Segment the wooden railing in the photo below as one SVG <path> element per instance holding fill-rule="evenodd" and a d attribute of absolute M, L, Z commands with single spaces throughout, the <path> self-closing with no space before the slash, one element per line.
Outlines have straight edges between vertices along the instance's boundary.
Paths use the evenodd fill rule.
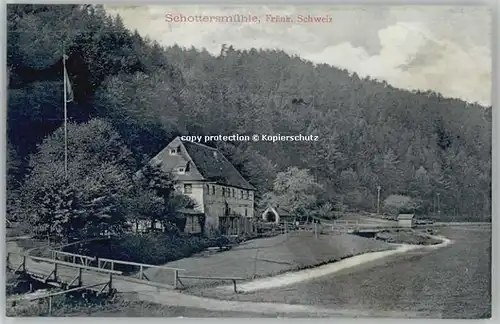
<path fill-rule="evenodd" d="M 109 275 L 108 280 L 104 283 L 96 284 L 91 286 L 103 285 L 102 289 L 97 293 L 100 294 L 107 288 L 111 295 L 113 288 L 112 284 L 113 280 L 113 275 L 122 275 L 122 271 L 103 269 L 62 261 L 40 257 L 35 257 L 20 253 L 7 252 L 7 269 L 13 269 L 13 273 L 27 273 L 32 275 L 43 276 L 40 280 L 45 283 L 54 282 L 63 287 L 70 288 L 61 293 L 65 293 L 86 288 L 82 288 L 83 282 L 83 271 L 92 271 Z M 37 272 L 36 265 L 32 267 L 36 269 L 28 269 L 27 260 L 29 260 L 48 263 L 53 265 L 53 268 L 47 275 L 44 270 L 41 275 L 39 269 Z M 58 271 L 60 270 L 59 266 L 65 266 L 73 269 L 77 269 L 77 274 L 68 282 L 64 282 L 60 279 Z M 21 262 L 14 268 L 11 268 L 11 257 L 15 255 L 21 258 Z M 79 289 L 72 289 L 71 287 L 76 285 Z"/>
<path fill-rule="evenodd" d="M 176 277 L 178 281 L 183 287 L 184 285 L 180 279 L 187 279 L 200 280 L 221 281 L 232 281 L 234 289 L 234 292 L 237 293 L 237 287 L 236 282 L 246 280 L 245 278 L 235 277 L 215 277 L 197 276 L 184 275 Z"/>
<path fill-rule="evenodd" d="M 50 264 L 66 266 L 73 268 L 75 268 L 92 271 L 103 273 L 108 273 L 120 275 L 123 273 L 119 271 L 99 268 L 67 262 L 48 258 L 31 256 L 23 253 L 9 252 L 7 254 L 7 267 L 10 263 L 11 256 L 16 255 L 22 258 L 22 262 L 15 268 L 17 272 L 20 269 L 26 270 L 26 262 L 28 259 L 33 261 L 40 262 L 50 263 Z"/>
<path fill-rule="evenodd" d="M 55 260 L 59 260 L 73 263 L 74 264 L 79 264 L 83 265 L 88 266 L 93 262 L 97 260 L 95 259 L 97 258 L 84 255 L 77 254 L 66 252 L 65 252 L 58 250 L 50 250 L 51 255 L 51 259 Z"/>
<path fill-rule="evenodd" d="M 184 269 L 169 267 L 159 265 L 155 265 L 133 262 L 125 261 L 103 258 L 98 258 L 97 265 L 98 269 L 107 269 L 114 270 L 116 265 L 125 265 L 138 267 L 140 269 L 137 273 L 138 278 L 136 279 L 150 281 L 146 274 L 144 273 L 146 269 L 153 268 L 164 270 L 172 271 L 172 276 L 173 274 L 172 280 L 173 284 L 171 285 L 175 288 L 177 288 L 178 277 L 179 275 L 179 271 L 184 271 Z"/>

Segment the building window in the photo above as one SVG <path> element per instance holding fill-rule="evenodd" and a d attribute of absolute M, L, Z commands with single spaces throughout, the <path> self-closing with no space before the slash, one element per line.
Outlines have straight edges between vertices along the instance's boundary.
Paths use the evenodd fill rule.
<path fill-rule="evenodd" d="M 212 185 L 212 195 L 215 195 L 215 187 L 216 186 Z"/>
<path fill-rule="evenodd" d="M 180 153 L 180 145 L 179 147 L 173 148 L 172 147 L 169 151 L 170 155 L 175 155 L 179 153 Z"/>
<path fill-rule="evenodd" d="M 240 193 L 240 199 L 243 199 L 243 190 L 241 190 Z"/>
<path fill-rule="evenodd" d="M 236 197 L 235 190 L 236 189 L 232 189 L 232 193 L 233 197 Z"/>
<path fill-rule="evenodd" d="M 178 170 L 179 175 L 180 174 L 184 174 L 185 172 L 185 168 L 183 167 L 179 167 Z"/>
<path fill-rule="evenodd" d="M 248 211 L 246 207 L 245 209 L 245 217 L 249 216 L 248 215 Z"/>
<path fill-rule="evenodd" d="M 249 199 L 249 192 L 247 189 L 246 194 L 246 195 L 245 199 Z"/>
<path fill-rule="evenodd" d="M 192 192 L 192 185 L 190 184 L 184 184 L 184 193 L 187 194 L 191 194 Z"/>
<path fill-rule="evenodd" d="M 207 195 L 210 195 L 210 187 L 207 183 L 206 187 L 207 191 Z"/>

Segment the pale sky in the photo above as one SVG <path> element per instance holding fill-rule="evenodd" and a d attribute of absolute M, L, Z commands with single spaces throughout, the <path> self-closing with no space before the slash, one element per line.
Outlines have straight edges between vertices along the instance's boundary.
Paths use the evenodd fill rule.
<path fill-rule="evenodd" d="M 492 68 L 491 45 L 491 12 L 487 7 L 413 6 L 319 6 L 288 6 L 160 5 L 138 6 L 105 6 L 108 13 L 121 15 L 127 27 L 164 45 L 176 45 L 188 47 L 206 48 L 209 52 L 218 55 L 222 44 L 232 45 L 236 49 L 262 48 L 277 48 L 291 54 L 296 54 L 315 63 L 325 63 L 355 72 L 362 77 L 368 76 L 385 81 L 398 88 L 438 91 L 446 97 L 452 97 L 487 105 L 491 105 L 491 82 Z M 165 14 L 200 15 L 254 15 L 260 17 L 260 24 L 199 23 L 169 23 L 165 21 Z M 331 16 L 332 22 L 303 24 L 297 21 L 298 15 Z M 286 23 L 276 23 L 266 22 L 266 15 L 290 16 L 294 21 Z"/>

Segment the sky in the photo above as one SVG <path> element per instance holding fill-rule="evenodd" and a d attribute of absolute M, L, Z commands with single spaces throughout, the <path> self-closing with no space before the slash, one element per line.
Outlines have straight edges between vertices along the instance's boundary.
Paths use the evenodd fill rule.
<path fill-rule="evenodd" d="M 486 106 L 491 105 L 492 58 L 491 53 L 491 12 L 487 7 L 413 6 L 346 6 L 332 5 L 312 6 L 284 5 L 276 6 L 248 5 L 244 6 L 206 5 L 156 5 L 130 6 L 105 6 L 107 12 L 114 15 L 119 14 L 127 27 L 166 46 L 177 44 L 177 46 L 204 48 L 218 56 L 222 44 L 232 45 L 235 49 L 264 48 L 280 49 L 290 54 L 296 54 L 315 63 L 326 63 L 358 74 L 387 82 L 395 87 L 411 90 L 431 90 L 439 92 L 446 97 L 458 98 L 470 102 L 476 102 Z M 260 23 L 184 23 L 166 22 L 166 14 L 190 16 L 254 15 L 260 19 Z M 301 23 L 298 16 L 330 16 L 326 23 Z M 268 16 L 290 17 L 292 21 L 281 23 L 269 21 Z"/>

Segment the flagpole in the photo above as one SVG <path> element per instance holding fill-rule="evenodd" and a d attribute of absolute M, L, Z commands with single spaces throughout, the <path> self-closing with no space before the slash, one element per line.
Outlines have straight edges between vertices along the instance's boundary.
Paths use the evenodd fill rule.
<path fill-rule="evenodd" d="M 64 95 L 64 158 L 65 178 L 67 181 L 68 175 L 68 160 L 67 139 L 67 93 L 66 66 L 66 56 L 65 52 L 64 43 L 63 44 L 63 73 Z"/>

